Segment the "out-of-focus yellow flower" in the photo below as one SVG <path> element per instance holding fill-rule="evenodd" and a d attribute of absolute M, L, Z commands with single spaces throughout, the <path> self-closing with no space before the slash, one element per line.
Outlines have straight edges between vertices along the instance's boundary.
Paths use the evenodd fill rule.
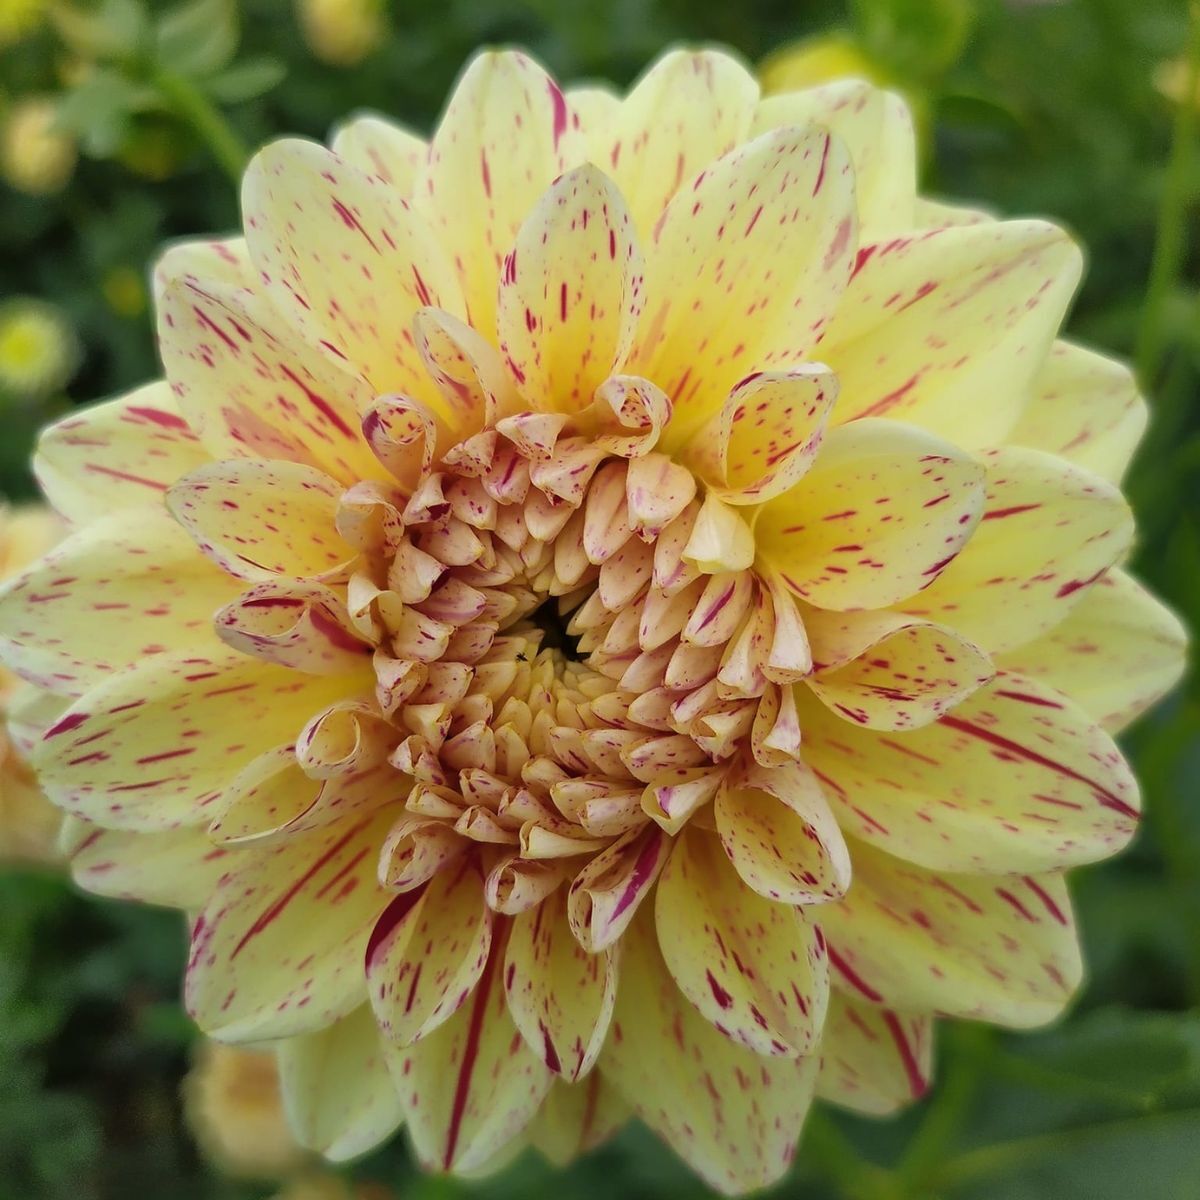
<path fill-rule="evenodd" d="M 47 0 L 0 0 L 0 49 L 20 42 L 41 24 L 48 6 Z"/>
<path fill-rule="evenodd" d="M 297 0 L 297 12 L 304 37 L 315 57 L 336 66 L 351 66 L 358 63 L 380 44 L 384 34 L 383 8 L 380 0 Z"/>
<path fill-rule="evenodd" d="M 214 1037 L 277 1045 L 285 1105 L 298 1141 L 337 1161 L 370 1149 L 402 1123 L 425 1166 L 467 1174 L 493 1169 L 527 1141 L 559 1163 L 601 1142 L 635 1112 L 713 1186 L 732 1194 L 772 1184 L 787 1169 L 813 1096 L 872 1114 L 901 1108 L 929 1084 L 934 1020 L 947 1015 L 1025 1028 L 1059 1015 L 1083 973 L 1064 872 L 1118 852 L 1138 828 L 1137 786 L 1109 733 L 1152 704 L 1181 673 L 1179 621 L 1122 570 L 1134 527 L 1118 483 L 1146 420 L 1128 369 L 1056 337 L 1082 268 L 1079 248 L 1049 222 L 993 220 L 919 196 L 912 119 L 901 97 L 854 80 L 762 98 L 756 80 L 728 54 L 679 51 L 664 55 L 625 97 L 593 87 L 566 92 L 523 53 L 483 53 L 468 66 L 430 143 L 374 117 L 350 121 L 326 148 L 293 138 L 260 150 L 243 179 L 244 237 L 172 247 L 154 282 L 164 379 L 63 422 L 43 435 L 34 466 L 49 497 L 81 530 L 0 595 L 0 650 L 13 667 L 69 704 L 40 741 L 36 763 L 48 792 L 72 814 L 74 878 L 89 888 L 195 912 L 185 992 L 189 1012 Z"/>
<path fill-rule="evenodd" d="M 9 111 L 0 131 L 0 169 L 8 183 L 16 189 L 32 195 L 45 195 L 59 191 L 71 177 L 77 157 L 75 141 L 70 135 L 56 128 L 57 106 L 53 98 L 28 96 L 16 101 Z"/>
<path fill-rule="evenodd" d="M 1177 58 L 1160 63 L 1154 73 L 1154 83 L 1157 90 L 1165 97 L 1176 105 L 1190 104 L 1195 107 L 1200 105 L 1200 88 L 1193 86 L 1189 92 L 1191 74 L 1189 64 L 1185 55 Z"/>
<path fill-rule="evenodd" d="M 891 82 L 887 75 L 865 55 L 855 38 L 847 33 L 833 33 L 800 40 L 781 47 L 766 58 L 758 69 L 764 95 L 810 87 L 840 79 L 858 78 L 885 85 Z"/>
<path fill-rule="evenodd" d="M 21 297 L 0 307 L 0 389 L 16 396 L 33 397 L 45 395 L 68 382 L 78 363 L 78 343 L 71 327 L 58 309 L 44 302 Z"/>
<path fill-rule="evenodd" d="M 302 1167 L 308 1156 L 290 1132 L 283 1109 L 276 1056 L 271 1052 L 224 1045 L 206 1039 L 199 1044 L 196 1062 L 184 1084 L 187 1119 L 197 1141 L 208 1158 L 225 1173 L 241 1177 L 272 1179 L 283 1179 Z"/>
<path fill-rule="evenodd" d="M 62 813 L 47 800 L 37 784 L 20 748 L 11 738 L 7 727 L 10 706 L 19 691 L 29 695 L 29 688 L 6 670 L 0 668 L 0 862 L 52 863 L 59 858 L 56 842 L 62 819 Z M 7 580 L 45 553 L 63 536 L 64 526 L 61 518 L 43 506 L 28 506 L 15 509 L 0 506 L 0 580 Z"/>
<path fill-rule="evenodd" d="M 106 273 L 102 282 L 103 295 L 110 308 L 119 315 L 129 318 L 140 316 L 145 310 L 147 301 L 146 287 L 139 272 L 128 266 L 114 267 Z"/>

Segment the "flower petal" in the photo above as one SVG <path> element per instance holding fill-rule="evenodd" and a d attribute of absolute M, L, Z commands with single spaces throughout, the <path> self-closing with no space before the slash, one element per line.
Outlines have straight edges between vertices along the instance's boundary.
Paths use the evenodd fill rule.
<path fill-rule="evenodd" d="M 159 310 L 164 293 L 169 285 L 179 280 L 186 280 L 208 289 L 216 285 L 226 291 L 232 290 L 241 299 L 250 298 L 257 279 L 244 237 L 183 241 L 168 246 L 154 265 L 152 280 L 155 312 Z"/>
<path fill-rule="evenodd" d="M 208 557 L 236 578 L 269 582 L 281 577 L 322 580 L 343 576 L 356 554 L 334 528 L 342 489 L 334 480 L 312 468 L 293 462 L 239 459 L 206 465 L 183 478 L 168 492 L 168 507 Z"/>
<path fill-rule="evenodd" d="M 1006 441 L 1056 454 L 1112 482 L 1119 483 L 1147 424 L 1148 410 L 1129 367 L 1103 355 L 1063 341 L 1057 341 L 1034 381 L 1030 399 Z"/>
<path fill-rule="evenodd" d="M 968 542 L 984 505 L 984 470 L 979 463 L 959 449 L 915 427 L 888 420 L 864 419 L 828 431 L 815 465 L 792 490 L 766 503 L 758 516 L 754 534 L 761 554 L 778 569 L 788 586 L 809 603 L 827 609 L 879 608 L 903 600 L 926 588 Z"/>
<path fill-rule="evenodd" d="M 724 786 L 713 804 L 716 827 L 728 857 L 746 885 L 761 896 L 790 905 L 816 904 L 843 896 L 850 882 L 851 866 L 848 852 L 823 792 L 812 773 L 800 763 L 790 762 L 775 768 L 751 770 L 743 786 Z"/>
<path fill-rule="evenodd" d="M 819 449 L 827 420 L 838 394 L 837 378 L 821 364 L 805 364 L 784 370 L 751 373 L 734 388 L 720 409 L 688 447 L 687 457 L 723 499 L 732 504 L 763 503 L 788 490 L 810 469 Z"/>
<path fill-rule="evenodd" d="M 905 611 L 950 625 L 993 654 L 1009 650 L 1056 626 L 1111 566 L 1122 559 L 1133 538 L 1133 518 L 1127 503 L 1116 487 L 1051 455 L 1012 446 L 986 452 L 987 496 L 982 519 L 965 548 L 931 586 L 902 605 Z"/>
<path fill-rule="evenodd" d="M 629 1109 L 598 1070 L 576 1085 L 561 1080 L 555 1081 L 528 1133 L 531 1144 L 554 1166 L 563 1168 L 609 1139 L 631 1116 Z"/>
<path fill-rule="evenodd" d="M 297 139 L 285 139 L 268 144 L 251 162 L 242 181 L 242 200 L 247 243 L 255 265 L 273 299 L 292 324 L 336 359 L 361 371 L 376 393 L 400 392 L 423 400 L 431 387 L 422 369 L 410 329 L 411 319 L 419 307 L 433 305 L 461 315 L 464 307 L 452 266 L 428 227 L 389 184 L 358 169 L 321 146 Z"/>
<path fill-rule="evenodd" d="M 63 808 L 115 828 L 161 830 L 205 819 L 205 808 L 243 765 L 262 752 L 297 734 L 315 710 L 372 685 L 370 673 L 332 678 L 306 675 L 260 663 L 223 647 L 201 657 L 187 653 L 164 653 L 110 677 L 83 696 L 47 731 L 33 759 L 47 793 Z"/>
<path fill-rule="evenodd" d="M 887 231 L 907 229 L 912 225 L 917 182 L 917 155 L 912 117 L 902 97 L 857 79 L 840 79 L 825 85 L 768 96 L 759 101 L 750 133 L 752 137 L 782 126 L 819 126 L 829 130 L 844 141 L 852 159 L 859 219 L 865 236 L 872 238 Z"/>
<path fill-rule="evenodd" d="M 391 1135 L 403 1119 L 398 1094 L 386 1065 L 380 1036 L 370 1007 L 365 1004 L 323 1030 L 282 1040 L 278 1046 L 279 1079 L 285 1110 L 291 1130 L 302 1145 L 335 1162 L 350 1160 L 372 1149 Z"/>
<path fill-rule="evenodd" d="M 102 517 L 55 547 L 44 559 L 0 589 L 0 639 L 6 666 L 50 691 L 77 696 L 127 665 L 163 652 L 190 649 L 198 655 L 214 651 L 213 612 L 235 594 L 236 584 L 198 553 L 194 544 L 164 510 L 127 509 Z"/>
<path fill-rule="evenodd" d="M 600 1069 L 638 1116 L 711 1186 L 730 1196 L 773 1184 L 788 1168 L 810 1103 L 819 1061 L 816 1055 L 795 1059 L 762 1057 L 734 1043 L 700 1015 L 681 995 L 659 952 L 652 922 L 645 916 L 627 933 L 623 948 L 622 978 L 612 1032 L 601 1057 Z"/>
<path fill-rule="evenodd" d="M 801 909 L 764 899 L 744 884 L 713 835 L 690 826 L 678 838 L 656 889 L 656 928 L 662 957 L 679 988 L 700 1014 L 728 1038 L 759 1055 L 795 1057 L 812 1053 L 819 1039 L 829 993 L 828 966 L 820 934 Z"/>
<path fill-rule="evenodd" d="M 977 692 L 934 725 L 893 736 L 855 728 L 809 703 L 801 709 L 805 760 L 825 784 L 826 794 L 843 829 L 891 854 L 932 869 L 992 874 L 1060 869 L 1112 856 L 1127 843 L 1137 829 L 1139 802 L 1136 783 L 1112 739 L 1064 696 L 1032 680 L 1001 671 L 994 682 Z"/>
<path fill-rule="evenodd" d="M 853 844 L 854 886 L 840 903 L 823 907 L 820 921 L 828 940 L 833 984 L 859 1000 L 911 1011 L 932 1011 L 1019 1028 L 1041 1025 L 1059 1015 L 1081 980 L 1082 966 L 1067 892 L 1061 875 L 989 877 L 934 873 L 906 864 L 862 843 Z"/>
<path fill-rule="evenodd" d="M 212 459 L 183 418 L 166 382 L 155 382 L 122 396 L 63 418 L 41 434 L 34 458 L 34 472 L 42 489 L 52 506 L 71 522 L 84 523 L 122 508 L 161 508 L 166 489 L 180 477 Z"/>
<path fill-rule="evenodd" d="M 585 951 L 574 937 L 568 920 L 566 888 L 560 888 L 537 906 L 514 917 L 504 965 L 504 983 L 510 1014 L 532 1052 L 540 1056 L 553 1073 L 574 1084 L 590 1072 L 607 1035 L 617 991 L 617 961 L 614 948 L 592 954 Z"/>
<path fill-rule="evenodd" d="M 680 448 L 717 412 L 731 389 L 751 370 L 790 366 L 804 358 L 837 305 L 849 279 L 855 237 L 852 175 L 845 147 L 828 133 L 791 128 L 770 133 L 718 159 L 679 192 L 664 212 L 646 249 L 649 306 L 643 318 L 630 369 L 655 381 L 671 398 L 675 409 L 662 441 L 666 449 Z"/>
<path fill-rule="evenodd" d="M 952 629 L 891 612 L 832 613 L 810 608 L 804 615 L 805 626 L 818 667 L 805 682 L 823 704 L 846 719 L 868 728 L 895 731 L 919 728 L 936 720 L 994 677 L 995 670 L 986 653 Z"/>
<path fill-rule="evenodd" d="M 833 415 L 834 422 L 884 415 L 914 423 L 970 449 L 999 443 L 1015 423 L 1032 378 L 1049 349 L 1081 272 L 1081 254 L 1063 231 L 1040 221 L 1012 221 L 953 227 L 896 237 L 861 247 L 856 272 L 816 354 L 840 376 L 842 398 Z"/>
<path fill-rule="evenodd" d="M 1176 685 L 1186 666 L 1187 631 L 1180 618 L 1122 570 L 1109 570 L 1059 624 L 1039 638 L 1005 653 L 997 662 L 1008 671 L 1026 675 L 1064 693 L 1110 732 L 1119 732 Z"/>
<path fill-rule="evenodd" d="M 677 49 L 663 54 L 638 80 L 608 121 L 606 143 L 593 149 L 598 164 L 611 173 L 629 204 L 638 230 L 647 237 L 674 194 L 706 166 L 744 141 L 760 91 L 754 78 L 735 58 L 718 51 Z M 589 144 L 595 146 L 595 134 L 589 129 Z"/>
<path fill-rule="evenodd" d="M 99 895 L 195 911 L 202 906 L 234 860 L 228 852 L 213 845 L 202 829 L 184 827 L 156 833 L 108 829 L 79 822 L 78 836 L 69 851 L 71 877 L 80 887 Z"/>
<path fill-rule="evenodd" d="M 333 133 L 330 145 L 333 153 L 360 170 L 381 179 L 403 198 L 411 197 L 419 173 L 426 161 L 429 147 L 424 140 L 401 126 L 381 116 L 366 112 L 339 125 Z"/>
<path fill-rule="evenodd" d="M 492 941 L 493 914 L 483 902 L 482 879 L 473 858 L 435 874 L 423 888 L 401 894 L 393 899 L 376 924 L 367 949 L 366 974 L 371 1005 L 382 1033 L 400 1047 L 421 1040 L 450 1018 L 471 995 L 487 962 Z"/>
<path fill-rule="evenodd" d="M 495 943 L 482 976 L 468 1002 L 429 1036 L 403 1049 L 387 1042 L 388 1059 L 418 1159 L 430 1169 L 470 1172 L 482 1168 L 524 1130 L 536 1114 L 555 1077 L 527 1047 L 509 1016 L 501 979 L 504 938 Z"/>
<path fill-rule="evenodd" d="M 187 1011 L 205 1032 L 225 1040 L 261 1040 L 314 1032 L 349 1014 L 364 1001 L 363 956 L 373 924 L 392 896 L 375 882 L 377 850 L 394 816 L 386 809 L 291 838 L 264 850 L 242 850 L 238 865 L 223 878 L 193 926 L 184 995 Z"/>
<path fill-rule="evenodd" d="M 329 472 L 346 485 L 383 474 L 360 434 L 358 413 L 370 395 L 363 382 L 287 326 L 286 321 L 259 299 L 241 296 L 210 284 L 183 280 L 167 284 L 158 305 L 160 351 L 180 410 L 213 457 L 285 459 Z"/>
<path fill-rule="evenodd" d="M 590 405 L 596 388 L 621 367 L 630 350 L 643 301 L 643 257 L 624 201 L 610 179 L 590 163 L 562 175 L 543 195 L 521 225 L 500 281 L 497 325 L 500 348 L 524 397 L 535 409 L 578 412 Z"/>
<path fill-rule="evenodd" d="M 875 1116 L 889 1115 L 921 1098 L 931 1085 L 933 1061 L 933 1019 L 923 1014 L 903 1014 L 857 1001 L 845 995 L 835 993 L 831 1001 L 821 1045 L 821 1068 L 816 1087 L 816 1097 L 859 1113 Z"/>
<path fill-rule="evenodd" d="M 497 287 L 503 257 L 512 246 L 521 223 L 553 181 L 584 158 L 584 145 L 559 86 L 529 56 L 513 51 L 486 51 L 474 57 L 460 77 L 430 146 L 428 162 L 419 176 L 413 198 L 414 209 L 423 215 L 455 265 L 471 326 L 490 339 L 495 329 Z"/>

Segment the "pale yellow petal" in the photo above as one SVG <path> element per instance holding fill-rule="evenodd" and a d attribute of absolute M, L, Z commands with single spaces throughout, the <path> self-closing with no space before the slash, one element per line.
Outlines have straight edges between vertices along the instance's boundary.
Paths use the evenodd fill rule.
<path fill-rule="evenodd" d="M 652 921 L 643 917 L 624 938 L 622 978 L 612 1032 L 601 1057 L 600 1070 L 639 1117 L 675 1151 L 710 1186 L 729 1196 L 768 1186 L 784 1175 L 793 1157 L 817 1076 L 818 1056 L 764 1058 L 734 1043 L 703 1018 L 679 991 L 659 952 Z"/>
<path fill-rule="evenodd" d="M 933 1063 L 933 1020 L 929 1015 L 901 1013 L 855 1000 L 842 993 L 832 996 L 821 1046 L 821 1067 L 815 1092 L 818 1098 L 859 1113 L 875 1116 L 889 1115 L 921 1098 L 930 1087 Z"/>
<path fill-rule="evenodd" d="M 372 925 L 392 896 L 375 881 L 378 848 L 392 818 L 386 809 L 291 838 L 269 848 L 240 850 L 236 866 L 222 879 L 193 926 L 184 995 L 187 1010 L 203 1031 L 224 1040 L 262 1040 L 315 1032 L 350 1014 L 367 999 L 362 964 Z"/>
<path fill-rule="evenodd" d="M 30 570 L 0 588 L 0 641 L 8 667 L 50 691 L 77 696 L 132 663 L 169 651 L 192 650 L 199 656 L 217 649 L 212 624 L 214 612 L 236 594 L 236 583 L 201 555 L 189 537 L 164 510 L 129 509 L 100 518 L 60 544 Z"/>
<path fill-rule="evenodd" d="M 825 792 L 843 829 L 897 856 L 932 869 L 992 874 L 1060 869 L 1106 858 L 1120 850 L 1136 832 L 1140 804 L 1135 780 L 1110 737 L 1064 696 L 1030 679 L 1003 673 L 932 726 L 892 734 L 856 728 L 808 702 L 801 707 L 805 760 L 824 782 Z"/>
<path fill-rule="evenodd" d="M 1007 442 L 1054 453 L 1114 483 L 1119 483 L 1145 429 L 1149 412 L 1130 369 L 1118 361 L 1064 341 L 1058 341 L 1033 381 L 1029 398 Z"/>
<path fill-rule="evenodd" d="M 243 178 L 242 199 L 247 242 L 252 259 L 276 305 L 299 331 L 349 368 L 364 375 L 376 393 L 398 392 L 422 398 L 429 389 L 411 333 L 411 317 L 422 306 L 436 306 L 461 316 L 464 307 L 451 261 L 438 245 L 427 223 L 412 211 L 393 187 L 313 143 L 287 138 L 270 144 L 252 160 Z"/>
<path fill-rule="evenodd" d="M 428 151 L 428 144 L 417 135 L 381 116 L 364 112 L 340 124 L 333 132 L 330 145 L 334 153 L 357 168 L 384 181 L 401 197 L 409 198 L 413 192 L 418 174 L 424 165 Z"/>
<path fill-rule="evenodd" d="M 51 506 L 70 521 L 83 524 L 121 508 L 161 508 L 167 488 L 185 474 L 212 459 L 184 419 L 167 383 L 158 381 L 115 399 L 64 417 L 41 434 L 34 457 L 34 473 Z"/>
<path fill-rule="evenodd" d="M 1174 687 L 1186 668 L 1187 631 L 1179 617 L 1123 571 L 1112 569 L 1099 580 L 1061 622 L 1040 637 L 1005 653 L 997 661 L 1007 670 L 1023 674 L 1064 693 L 1110 732 L 1119 732 Z"/>
<path fill-rule="evenodd" d="M 984 469 L 974 457 L 918 428 L 890 420 L 864 419 L 828 431 L 814 466 L 794 488 L 767 503 L 756 517 L 755 536 L 760 554 L 776 568 L 790 588 L 809 603 L 827 609 L 883 608 L 926 589 L 968 541 L 984 508 Z"/>
<path fill-rule="evenodd" d="M 1016 423 L 1033 377 L 1051 345 L 1081 272 L 1081 254 L 1063 231 L 1040 221 L 990 222 L 912 233 L 861 246 L 853 278 L 814 355 L 840 375 L 841 391 L 833 422 L 885 415 L 922 426 L 970 450 L 998 443 Z"/>
<path fill-rule="evenodd" d="M 576 1083 L 591 1070 L 606 1038 L 617 992 L 618 960 L 615 948 L 592 954 L 584 950 L 574 936 L 568 920 L 566 888 L 560 888 L 537 906 L 514 917 L 504 964 L 504 983 L 510 1014 L 532 1052 L 542 1058 L 548 1068 L 568 1082 Z"/>
<path fill-rule="evenodd" d="M 481 978 L 469 1000 L 451 1018 L 423 1040 L 402 1049 L 388 1041 L 387 1054 L 417 1158 L 429 1169 L 471 1172 L 484 1167 L 522 1134 L 536 1114 L 555 1077 L 536 1055 L 530 1051 L 510 1018 L 502 984 L 503 943 L 495 945 Z"/>
<path fill-rule="evenodd" d="M 528 1132 L 531 1144 L 554 1166 L 562 1168 L 606 1141 L 628 1120 L 631 1114 L 629 1108 L 598 1070 L 576 1085 L 556 1080 Z"/>
<path fill-rule="evenodd" d="M 684 186 L 664 212 L 647 247 L 647 302 L 630 368 L 655 381 L 670 397 L 675 408 L 662 443 L 671 450 L 684 445 L 721 406 L 730 390 L 751 371 L 790 366 L 806 357 L 836 308 L 847 283 L 856 241 L 852 173 L 846 148 L 830 134 L 790 128 L 770 133 L 725 155 Z"/>
<path fill-rule="evenodd" d="M 986 453 L 987 493 L 982 519 L 965 548 L 928 589 L 901 604 L 904 611 L 949 625 L 995 655 L 1041 635 L 1059 623 L 1108 569 L 1123 558 L 1133 537 L 1133 519 L 1128 505 L 1117 487 L 1054 456 L 1023 448 L 1007 447 Z"/>
<path fill-rule="evenodd" d="M 161 830 L 206 820 L 206 809 L 242 766 L 267 749 L 297 735 L 311 715 L 329 703 L 371 686 L 371 672 L 341 677 L 310 676 L 261 663 L 224 647 L 203 656 L 166 652 L 112 676 L 79 699 L 48 730 L 33 759 L 48 794 L 69 811 L 115 828 Z"/>
<path fill-rule="evenodd" d="M 570 111 L 578 124 L 579 132 L 585 144 L 588 160 L 606 170 L 611 170 L 610 153 L 613 135 L 612 130 L 621 108 L 622 98 L 608 87 L 601 84 L 587 84 L 566 89 L 564 94 Z"/>
<path fill-rule="evenodd" d="M 669 971 L 685 996 L 722 1034 L 759 1055 L 794 1057 L 813 1053 L 820 1037 L 828 996 L 828 964 L 820 934 L 801 909 L 764 899 L 744 884 L 713 834 L 688 826 L 679 837 L 657 886 L 655 916 L 659 947 Z"/>
<path fill-rule="evenodd" d="M 752 136 L 784 125 L 819 126 L 830 130 L 846 143 L 853 163 L 859 216 L 864 238 L 912 227 L 917 180 L 917 155 L 912 117 L 902 97 L 858 79 L 843 79 L 820 86 L 765 97 L 758 105 L 751 129 Z"/>
<path fill-rule="evenodd" d="M 613 184 L 596 166 L 584 165 L 561 176 L 540 199 L 523 222 L 506 260 L 500 284 L 497 324 L 500 349 L 519 389 L 532 408 L 576 413 L 590 405 L 596 388 L 621 368 L 630 349 L 643 302 L 644 259 L 623 199 Z"/>
<path fill-rule="evenodd" d="M 412 204 L 435 233 L 457 274 L 471 325 L 489 340 L 495 333 L 496 298 L 503 256 L 510 250 L 523 221 L 553 180 L 585 158 L 585 147 L 560 88 L 540 66 L 521 52 L 488 50 L 473 58 L 460 78 L 432 140 L 426 166 L 418 177 Z"/>
<path fill-rule="evenodd" d="M 279 1083 L 289 1124 L 299 1143 L 335 1162 L 354 1158 L 370 1150 L 391 1135 L 402 1120 L 399 1098 L 386 1064 L 380 1037 L 370 1007 L 365 1004 L 323 1030 L 284 1039 L 278 1044 Z"/>
<path fill-rule="evenodd" d="M 853 844 L 854 886 L 840 903 L 823 907 L 819 920 L 827 938 L 834 985 L 856 999 L 908 1011 L 930 1011 L 1020 1028 L 1040 1025 L 1057 1017 L 1080 983 L 1082 967 L 1068 895 L 1061 875 L 980 877 L 934 873 L 900 861 L 862 843 Z"/>
<path fill-rule="evenodd" d="M 220 286 L 225 290 L 231 289 L 247 298 L 256 285 L 256 276 L 244 238 L 234 237 L 225 239 L 177 242 L 168 246 L 154 265 L 152 280 L 155 310 L 158 311 L 166 288 L 176 280 L 187 280 L 204 287 Z"/>

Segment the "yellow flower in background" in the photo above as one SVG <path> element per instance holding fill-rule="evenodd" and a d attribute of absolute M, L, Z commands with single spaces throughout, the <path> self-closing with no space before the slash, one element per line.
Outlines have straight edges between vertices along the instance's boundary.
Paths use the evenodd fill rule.
<path fill-rule="evenodd" d="M 119 315 L 129 318 L 138 317 L 145 311 L 148 301 L 147 288 L 140 273 L 127 265 L 111 268 L 105 275 L 102 282 L 102 291 L 105 299 L 111 309 Z"/>
<path fill-rule="evenodd" d="M 226 1042 L 276 1041 L 287 1114 L 300 1141 L 337 1161 L 370 1149 L 402 1123 L 427 1167 L 470 1173 L 498 1167 L 528 1141 L 556 1163 L 592 1147 L 635 1112 L 716 1189 L 738 1194 L 784 1173 L 814 1096 L 872 1114 L 895 1110 L 928 1087 L 935 1014 L 1032 1027 L 1060 1014 L 1082 974 L 1064 870 L 1117 852 L 1137 829 L 1138 789 L 1110 736 L 1178 678 L 1184 637 L 1176 619 L 1121 570 L 1134 530 L 1118 482 L 1146 419 L 1128 370 L 1055 336 L 1080 274 L 1080 251 L 1051 223 L 991 220 L 918 197 L 912 123 L 901 99 L 859 80 L 761 98 L 756 80 L 727 55 L 670 52 L 623 97 L 595 87 L 566 92 L 521 53 L 483 53 L 468 66 L 430 143 L 373 116 L 349 122 L 325 147 L 284 139 L 257 154 L 243 181 L 244 238 L 174 246 L 157 267 L 157 314 L 165 379 L 62 422 L 43 436 L 35 464 L 45 492 L 78 532 L 0 596 L 0 645 L 9 664 L 66 704 L 35 755 L 46 789 L 72 816 L 73 875 L 86 888 L 195 912 L 186 1005 L 203 1030 Z"/>
<path fill-rule="evenodd" d="M 758 74 L 764 94 L 768 95 L 805 88 L 847 78 L 859 78 L 879 84 L 888 84 L 888 77 L 865 54 L 854 37 L 847 33 L 834 33 L 804 39 L 785 45 L 768 56 L 761 65 Z"/>
<path fill-rule="evenodd" d="M 43 695 L 0 668 L 0 863 L 53 863 L 59 860 L 56 844 L 63 814 L 45 797 L 25 759 L 31 742 L 56 715 L 57 704 L 51 699 L 48 709 Z M 0 579 L 8 579 L 45 554 L 64 535 L 64 524 L 58 516 L 40 505 L 12 509 L 0 506 Z"/>
<path fill-rule="evenodd" d="M 18 43 L 39 27 L 45 15 L 48 5 L 47 0 L 0 0 L 0 48 L 4 48 Z"/>
<path fill-rule="evenodd" d="M 77 154 L 74 138 L 56 127 L 57 105 L 51 97 L 23 97 L 12 105 L 0 128 L 0 170 L 10 186 L 31 195 L 48 195 L 59 191 L 66 185 L 74 170 Z"/>
<path fill-rule="evenodd" d="M 356 65 L 381 44 L 385 28 L 381 0 L 296 0 L 297 14 L 305 40 L 316 57 L 332 65 L 346 67 Z"/>
<path fill-rule="evenodd" d="M 27 298 L 20 298 L 0 306 L 0 390 L 22 397 L 41 397 L 67 383 L 78 366 L 79 348 L 74 332 L 59 309 L 51 305 Z"/>
<path fill-rule="evenodd" d="M 281 1179 L 293 1174 L 306 1162 L 308 1155 L 296 1141 L 286 1121 L 280 1089 L 276 1056 L 271 1052 L 223 1045 L 206 1039 L 199 1044 L 196 1062 L 184 1083 L 185 1107 L 190 1127 L 207 1158 L 225 1173 L 239 1177 Z"/>

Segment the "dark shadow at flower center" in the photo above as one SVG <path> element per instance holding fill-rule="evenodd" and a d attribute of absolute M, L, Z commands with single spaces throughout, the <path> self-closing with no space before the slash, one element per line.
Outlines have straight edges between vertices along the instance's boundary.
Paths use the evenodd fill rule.
<path fill-rule="evenodd" d="M 558 650 L 567 661 L 580 662 L 584 657 L 578 650 L 579 637 L 569 633 L 567 628 L 571 614 L 560 611 L 560 599 L 552 596 L 545 601 L 526 619 L 543 631 L 542 648 Z"/>

